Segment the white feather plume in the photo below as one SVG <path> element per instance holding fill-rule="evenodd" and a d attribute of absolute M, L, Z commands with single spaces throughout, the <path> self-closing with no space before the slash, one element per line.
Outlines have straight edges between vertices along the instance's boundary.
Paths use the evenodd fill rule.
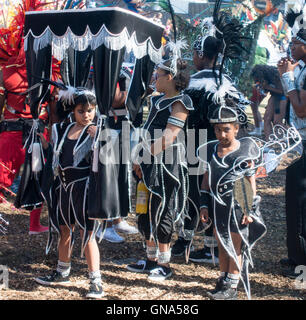
<path fill-rule="evenodd" d="M 304 10 L 306 5 L 305 0 L 297 0 L 294 2 L 296 2 L 292 9 L 294 13 L 298 13 L 302 11 L 304 7 Z"/>
<path fill-rule="evenodd" d="M 215 36 L 216 32 L 216 28 L 213 22 L 213 17 L 209 17 L 204 19 L 203 19 L 200 26 L 201 28 L 202 37 L 203 36 Z"/>
<path fill-rule="evenodd" d="M 176 58 L 181 58 L 181 52 L 183 49 L 187 49 L 188 47 L 187 41 L 183 38 L 178 40 L 175 42 L 171 41 L 166 45 L 169 49 L 171 53 L 172 51 L 172 56 Z"/>
<path fill-rule="evenodd" d="M 225 102 L 225 98 L 228 93 L 229 95 L 232 90 L 232 84 L 228 81 L 224 81 L 221 86 L 217 89 L 213 95 L 213 97 L 212 99 L 215 104 L 222 104 Z"/>
<path fill-rule="evenodd" d="M 59 90 L 58 99 L 63 102 L 70 105 L 74 103 L 74 96 L 76 92 L 76 88 L 75 88 L 71 86 L 67 86 L 67 90 Z"/>

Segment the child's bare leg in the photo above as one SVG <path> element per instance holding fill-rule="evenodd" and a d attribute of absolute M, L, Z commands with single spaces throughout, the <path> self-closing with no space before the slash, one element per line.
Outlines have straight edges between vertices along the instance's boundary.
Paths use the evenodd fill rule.
<path fill-rule="evenodd" d="M 60 233 L 61 235 L 58 250 L 59 260 L 66 263 L 70 262 L 71 258 L 69 255 L 69 246 L 71 238 L 70 237 L 70 230 L 66 225 L 62 225 L 61 227 L 60 225 Z"/>
<path fill-rule="evenodd" d="M 273 124 L 275 125 L 277 124 L 282 125 L 283 123 L 283 119 L 285 118 L 286 114 L 286 112 L 287 100 L 281 100 L 280 103 L 280 110 L 279 114 L 276 114 L 275 112 L 274 117 Z"/>
<path fill-rule="evenodd" d="M 225 273 L 229 271 L 229 264 L 230 260 L 228 255 L 226 251 L 222 245 L 216 233 L 216 231 L 214 228 L 214 234 L 218 244 L 219 260 L 219 266 L 221 273 L 223 272 Z"/>
<path fill-rule="evenodd" d="M 236 233 L 232 232 L 231 235 L 236 254 L 238 258 L 239 266 L 241 269 L 241 246 L 242 242 L 239 233 Z M 229 265 L 229 272 L 233 274 L 239 274 L 239 270 L 235 262 L 232 258 L 230 258 Z"/>
<path fill-rule="evenodd" d="M 100 254 L 99 250 L 95 237 L 92 237 L 92 232 L 89 232 L 90 238 L 90 239 L 87 244 L 84 251 L 86 259 L 88 266 L 89 272 L 99 271 L 100 269 Z M 80 230 L 81 237 L 83 237 L 83 232 L 84 231 Z"/>
<path fill-rule="evenodd" d="M 236 254 L 238 258 L 239 268 L 234 260 L 235 259 L 230 258 L 229 261 L 229 267 L 226 281 L 230 281 L 230 288 L 236 290 L 239 282 L 240 276 L 240 274 L 239 267 L 241 270 L 242 261 L 241 254 L 241 248 L 242 240 L 239 234 L 240 233 L 236 233 L 232 232 L 231 235 Z"/>
<path fill-rule="evenodd" d="M 68 277 L 70 273 L 71 267 L 71 258 L 69 250 L 70 242 L 71 241 L 70 230 L 66 225 L 62 225 L 61 227 L 60 225 L 60 231 L 61 235 L 58 250 L 58 258 L 57 271 L 60 272 L 63 277 Z M 74 225 L 72 228 L 74 229 Z"/>
<path fill-rule="evenodd" d="M 88 233 L 90 238 L 86 246 L 84 251 L 89 271 L 89 275 L 90 285 L 89 291 L 86 296 L 88 298 L 101 298 L 104 294 L 102 287 L 102 282 L 100 270 L 100 255 L 98 246 L 95 237 L 92 232 Z M 81 237 L 83 237 L 84 231 L 80 230 Z"/>
<path fill-rule="evenodd" d="M 264 116 L 264 128 L 265 138 L 267 142 L 272 131 L 272 123 L 274 115 L 274 99 L 271 97 L 268 102 Z"/>
<path fill-rule="evenodd" d="M 155 242 L 150 240 L 146 240 L 147 252 L 147 256 L 148 260 L 153 261 L 157 261 L 158 256 L 157 255 L 157 247 Z"/>

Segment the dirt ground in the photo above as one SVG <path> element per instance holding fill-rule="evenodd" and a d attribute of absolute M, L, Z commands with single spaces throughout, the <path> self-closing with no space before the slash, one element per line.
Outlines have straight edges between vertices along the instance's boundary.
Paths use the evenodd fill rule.
<path fill-rule="evenodd" d="M 33 278 L 52 272 L 57 262 L 57 256 L 55 248 L 46 257 L 45 248 L 48 234 L 28 235 L 29 225 L 29 211 L 17 211 L 8 206 L 1 204 L 0 212 L 10 223 L 7 235 L 0 235 L 0 265 L 8 266 L 9 276 L 9 288 L 0 290 L 0 300 L 83 300 L 89 286 L 87 278 L 87 270 L 86 261 L 80 257 L 80 239 L 77 233 L 72 260 L 71 285 L 67 286 L 45 287 L 36 283 Z M 124 235 L 126 242 L 119 244 L 112 244 L 104 240 L 99 245 L 101 256 L 101 268 L 103 284 L 105 295 L 104 300 L 173 300 L 177 301 L 186 300 L 208 300 L 207 291 L 213 289 L 218 275 L 218 266 L 190 262 L 187 265 L 182 257 L 172 257 L 171 264 L 174 274 L 171 278 L 160 284 L 148 281 L 146 274 L 137 274 L 127 271 L 126 265 L 145 256 L 141 235 Z M 285 171 L 273 173 L 268 179 L 257 179 L 258 194 L 262 196 L 261 210 L 268 229 L 266 235 L 258 242 L 253 251 L 254 269 L 250 268 L 250 279 L 252 300 L 306 300 L 306 290 L 296 288 L 295 281 L 282 276 L 279 260 L 286 256 L 286 230 L 284 188 L 285 182 Z M 194 241 L 195 248 L 201 248 L 203 244 L 203 238 L 197 234 Z M 240 284 L 238 297 L 243 300 L 247 299 L 242 286 Z M 131 214 L 128 218 L 129 223 L 136 225 L 136 216 Z M 47 213 L 44 209 L 42 217 L 42 224 L 47 225 Z M 174 235 L 173 242 L 178 237 Z"/>
<path fill-rule="evenodd" d="M 80 238 L 77 237 L 72 260 L 72 284 L 68 287 L 60 286 L 46 288 L 34 282 L 33 278 L 51 272 L 58 261 L 55 249 L 46 257 L 45 250 L 47 234 L 28 236 L 29 214 L 25 211 L 14 211 L 6 206 L 1 204 L 0 211 L 10 223 L 8 235 L 0 235 L 0 265 L 8 266 L 9 274 L 9 288 L 5 290 L 0 290 L 0 299 L 9 300 L 75 300 L 84 299 L 88 286 L 86 261 L 80 258 Z M 194 263 L 185 264 L 183 258 L 173 258 L 171 263 L 174 273 L 172 278 L 161 284 L 149 282 L 146 275 L 129 272 L 125 267 L 129 263 L 145 256 L 141 236 L 137 235 L 124 236 L 126 242 L 119 244 L 112 244 L 104 240 L 99 244 L 101 255 L 101 268 L 106 296 L 102 299 L 147 300 L 207 300 L 206 291 L 213 289 L 218 273 L 218 267 L 214 266 Z M 286 256 L 286 233 L 284 191 L 285 176 L 283 171 L 274 174 L 268 179 L 258 179 L 258 189 L 262 199 L 261 208 L 268 230 L 265 236 L 253 250 L 254 268 L 250 270 L 250 279 L 252 295 L 252 299 L 257 300 L 306 300 L 306 291 L 296 289 L 294 281 L 281 276 L 280 259 Z M 202 244 L 202 236 L 196 236 L 194 245 L 198 249 Z M 239 299 L 247 299 L 241 286 L 239 290 Z M 132 224 L 136 223 L 135 215 L 130 215 L 128 221 Z M 42 223 L 47 224 L 47 214 L 44 210 Z"/>

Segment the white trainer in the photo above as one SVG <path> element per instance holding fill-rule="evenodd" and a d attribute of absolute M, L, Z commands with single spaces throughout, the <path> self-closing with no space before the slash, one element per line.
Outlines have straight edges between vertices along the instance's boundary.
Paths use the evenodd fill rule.
<path fill-rule="evenodd" d="M 119 224 L 114 224 L 113 226 L 115 230 L 126 234 L 136 234 L 138 233 L 138 229 L 133 226 L 129 225 L 125 220 L 123 220 L 118 223 Z"/>
<path fill-rule="evenodd" d="M 119 235 L 117 233 L 113 227 L 108 227 L 110 228 L 106 228 L 105 232 L 102 239 L 112 243 L 121 243 L 125 241 L 125 239 Z"/>

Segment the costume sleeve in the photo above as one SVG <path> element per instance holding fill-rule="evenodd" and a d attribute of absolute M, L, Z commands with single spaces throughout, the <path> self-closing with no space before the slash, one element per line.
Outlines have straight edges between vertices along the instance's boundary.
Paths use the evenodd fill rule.
<path fill-rule="evenodd" d="M 192 100 L 189 95 L 185 94 L 184 94 L 182 98 L 178 100 L 184 105 L 184 107 L 188 110 L 190 110 L 188 111 L 194 110 L 193 104 Z"/>

